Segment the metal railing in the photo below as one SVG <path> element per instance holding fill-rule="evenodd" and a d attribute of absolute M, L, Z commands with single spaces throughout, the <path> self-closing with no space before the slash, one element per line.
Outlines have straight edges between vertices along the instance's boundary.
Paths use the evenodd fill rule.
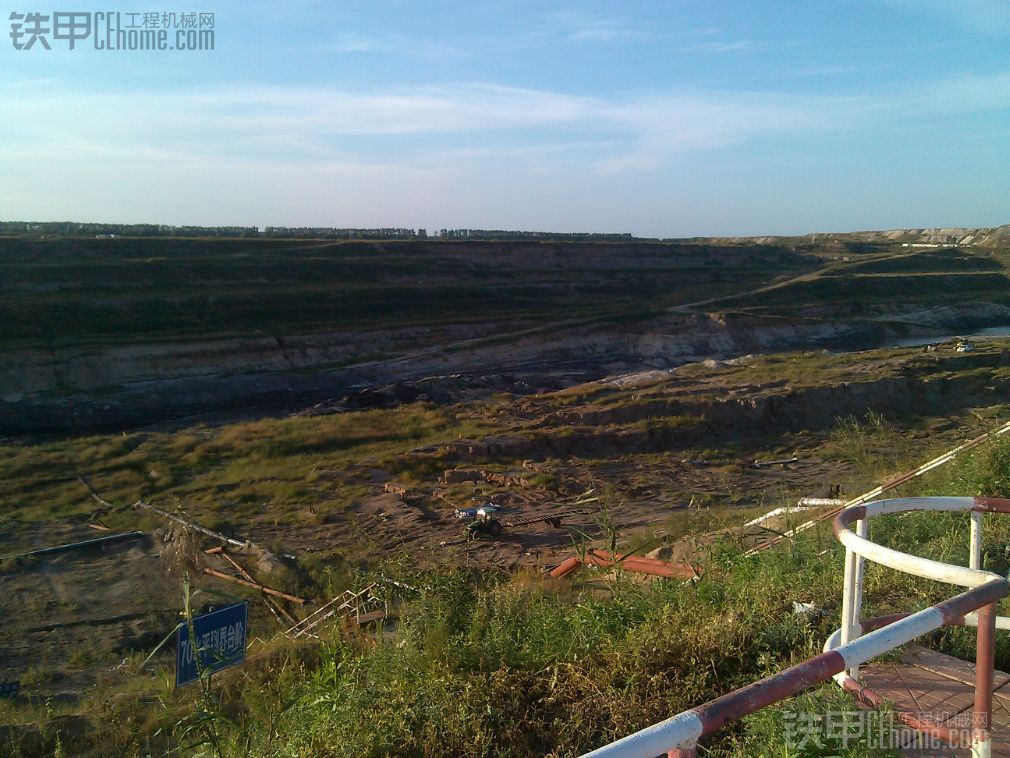
<path fill-rule="evenodd" d="M 359 621 L 370 605 L 382 604 L 385 608 L 385 603 L 371 594 L 377 584 L 373 583 L 358 591 L 346 590 L 331 600 L 284 632 L 285 637 L 296 639 L 304 635 L 318 639 L 314 631 L 317 627 L 335 617 L 352 616 Z"/>
<path fill-rule="evenodd" d="M 859 685 L 859 665 L 945 625 L 977 626 L 975 702 L 969 739 L 973 758 L 989 758 L 991 751 L 992 700 L 995 628 L 1010 629 L 1010 618 L 996 616 L 996 602 L 1010 594 L 1010 582 L 997 574 L 981 570 L 981 518 L 983 513 L 1010 513 L 1010 500 L 960 497 L 931 497 L 881 500 L 847 507 L 834 520 L 834 532 L 846 549 L 841 628 L 830 636 L 822 654 L 760 681 L 689 710 L 586 754 L 586 758 L 649 758 L 666 753 L 673 758 L 695 757 L 697 740 L 728 723 L 831 679 L 870 705 L 879 705 L 883 698 Z M 913 556 L 869 541 L 869 520 L 875 516 L 912 511 L 970 512 L 971 521 L 968 568 Z M 966 592 L 918 612 L 860 620 L 866 560 L 912 575 L 969 588 Z M 901 716 L 906 725 L 961 746 L 961 734 L 956 730 L 919 721 L 909 713 Z"/>

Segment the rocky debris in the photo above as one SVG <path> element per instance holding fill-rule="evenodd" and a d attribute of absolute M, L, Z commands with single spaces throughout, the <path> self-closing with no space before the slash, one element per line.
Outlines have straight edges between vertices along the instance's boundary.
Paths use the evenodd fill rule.
<path fill-rule="evenodd" d="M 374 409 L 379 408 L 392 408 L 405 404 L 421 401 L 434 401 L 433 397 L 423 391 L 420 387 L 402 382 L 396 383 L 377 388 L 364 388 L 351 393 L 341 399 L 341 405 L 350 410 Z"/>
<path fill-rule="evenodd" d="M 485 481 L 494 484 L 505 487 L 519 487 L 521 488 L 530 486 L 530 481 L 526 476 L 505 474 L 487 471 L 482 471 Z"/>
<path fill-rule="evenodd" d="M 484 480 L 480 472 L 474 469 L 455 469 L 451 470 L 445 470 L 440 480 L 444 484 L 454 484 L 470 482 L 476 483 Z"/>
<path fill-rule="evenodd" d="M 657 384 L 667 380 L 675 373 L 675 369 L 667 370 L 652 370 L 622 375 L 601 380 L 595 383 L 603 387 L 620 389 L 641 388 Z"/>
<path fill-rule="evenodd" d="M 314 404 L 306 408 L 300 410 L 292 414 L 293 417 L 304 417 L 308 418 L 320 416 L 333 415 L 346 412 L 350 410 L 342 398 L 339 399 L 329 400 Z"/>
<path fill-rule="evenodd" d="M 274 553 L 258 545 L 250 545 L 248 553 L 253 562 L 254 572 L 259 576 L 269 576 L 275 572 L 286 569 L 286 567 Z"/>
<path fill-rule="evenodd" d="M 469 482 L 485 482 L 505 487 L 526 487 L 530 485 L 528 477 L 523 474 L 507 474 L 479 469 L 446 469 L 439 481 L 445 484 L 453 484 Z"/>

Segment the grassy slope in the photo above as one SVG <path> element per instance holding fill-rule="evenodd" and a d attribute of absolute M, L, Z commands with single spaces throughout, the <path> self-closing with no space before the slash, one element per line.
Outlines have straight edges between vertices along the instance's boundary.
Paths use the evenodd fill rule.
<path fill-rule="evenodd" d="M 290 756 L 397 755 L 574 755 L 815 654 L 839 617 L 842 552 L 826 530 L 808 532 L 791 547 L 747 559 L 730 541 L 711 547 L 706 576 L 696 584 L 658 583 L 647 585 L 621 579 L 574 585 L 523 573 L 509 577 L 445 569 L 418 571 L 389 563 L 381 569 L 421 589 L 407 596 L 398 634 L 374 647 L 358 636 L 337 634 L 317 649 L 283 644 L 256 648 L 251 664 L 222 676 L 217 689 L 220 716 L 212 720 L 222 755 Z M 97 727 L 78 747 L 92 745 L 95 754 L 159 755 L 193 725 L 185 745 L 208 736 L 208 721 L 193 721 L 194 694 L 172 692 L 159 687 L 166 710 L 139 707 L 131 698 L 94 696 L 87 705 Z M 797 711 L 850 710 L 851 704 L 830 685 L 795 701 L 763 712 L 705 742 L 710 756 L 884 755 L 854 744 L 791 752 L 782 746 L 782 733 Z M 953 561 L 966 560 L 967 517 L 929 515 L 882 519 L 874 524 L 874 538 L 918 554 Z M 936 473 L 903 494 L 944 493 L 1010 495 L 1010 441 L 977 452 Z M 867 615 L 916 609 L 953 594 L 950 588 L 870 567 L 867 579 Z M 1004 546 L 1010 541 L 1010 520 L 987 516 L 985 568 L 1005 573 L 1010 565 Z M 838 435 L 839 448 L 869 463 L 876 447 L 865 435 L 881 429 L 849 424 Z M 971 631 L 953 629 L 933 634 L 930 643 L 951 653 L 971 657 L 974 642 Z M 812 623 L 791 613 L 792 601 L 810 602 L 828 611 L 825 620 Z M 997 666 L 1010 669 L 1010 639 L 998 638 Z M 27 715 L 0 703 L 0 720 L 23 721 Z"/>
<path fill-rule="evenodd" d="M 177 431 L 152 431 L 19 441 L 0 438 L 0 457 L 5 475 L 0 480 L 0 516 L 7 520 L 7 539 L 17 535 L 19 522 L 82 518 L 95 508 L 76 477 L 84 475 L 111 501 L 129 503 L 141 497 L 166 506 L 179 499 L 199 521 L 219 530 L 264 521 L 293 528 L 303 523 L 310 505 L 315 524 L 337 516 L 371 483 L 371 467 L 383 468 L 407 483 L 430 483 L 451 461 L 401 457 L 415 448 L 490 435 L 507 435 L 531 439 L 616 434 L 647 427 L 658 434 L 661 426 L 696 444 L 704 444 L 704 417 L 669 415 L 665 403 L 686 402 L 702 404 L 725 397 L 728 388 L 759 388 L 751 392 L 784 393 L 891 378 L 940 380 L 960 376 L 973 376 L 980 389 L 1005 380 L 1008 369 L 999 365 L 1001 342 L 980 347 L 976 353 L 945 355 L 941 365 L 936 357 L 913 351 L 870 350 L 859 354 L 796 353 L 763 355 L 744 363 L 711 367 L 698 364 L 682 367 L 671 380 L 651 386 L 622 389 L 590 384 L 521 400 L 500 397 L 484 402 L 440 406 L 424 403 L 306 418 L 272 418 L 215 426 L 192 425 Z M 638 405 L 649 405 L 665 415 L 610 422 L 599 420 L 593 413 L 634 412 Z M 110 527 L 136 529 L 135 513 L 109 519 Z M 489 460 L 488 466 L 505 470 L 522 462 L 508 458 Z M 719 437 L 719 451 L 704 454 L 724 459 L 732 441 Z M 761 442 L 789 446 L 789 440 L 777 433 Z M 666 449 L 657 443 L 656 454 Z"/>
<path fill-rule="evenodd" d="M 84 518 L 96 508 L 77 478 L 84 475 L 112 502 L 130 503 L 141 497 L 169 507 L 180 499 L 202 524 L 217 529 L 240 529 L 254 521 L 294 527 L 305 524 L 306 506 L 311 505 L 315 525 L 338 514 L 368 487 L 367 460 L 388 460 L 416 447 L 459 437 L 478 437 L 489 431 L 478 406 L 476 410 L 418 404 L 387 410 L 370 410 L 312 418 L 270 419 L 210 428 L 197 425 L 178 432 L 156 432 L 55 439 L 31 444 L 14 443 L 0 444 L 0 456 L 5 474 L 0 480 L 0 512 L 5 520 L 7 542 L 17 538 L 19 523 Z M 106 521 L 112 528 L 137 529 L 136 513 L 109 516 Z M 341 472 L 336 483 L 330 474 Z"/>
<path fill-rule="evenodd" d="M 842 552 L 825 532 L 807 534 L 790 549 L 746 559 L 729 543 L 714 548 L 709 575 L 695 585 L 610 583 L 605 590 L 573 590 L 523 575 L 504 581 L 454 573 L 429 574 L 414 580 L 429 587 L 410 607 L 397 645 L 385 644 L 359 655 L 340 642 L 324 651 L 318 669 L 285 691 L 287 706 L 271 750 L 284 755 L 472 754 L 481 755 L 575 754 L 819 652 L 828 631 L 836 625 L 840 601 Z M 707 741 L 708 755 L 802 755 L 781 746 L 785 722 L 797 708 L 851 710 L 851 704 L 827 685 L 807 697 L 755 716 Z M 910 552 L 951 561 L 966 560 L 967 516 L 922 515 L 884 519 L 874 525 L 874 538 Z M 918 493 L 1010 494 L 1010 443 L 975 453 L 917 486 Z M 867 615 L 918 609 L 954 593 L 949 588 L 871 567 L 867 581 Z M 1010 521 L 991 516 L 986 526 L 985 568 L 1005 574 Z M 973 632 L 952 628 L 932 635 L 929 642 L 951 653 L 972 657 Z M 830 611 L 826 622 L 811 624 L 790 612 L 793 600 L 811 602 Z M 835 743 L 805 755 L 869 755 L 864 745 Z M 1010 641 L 1000 637 L 996 665 L 1010 667 Z M 263 712 L 253 715 L 253 744 L 263 745 Z"/>

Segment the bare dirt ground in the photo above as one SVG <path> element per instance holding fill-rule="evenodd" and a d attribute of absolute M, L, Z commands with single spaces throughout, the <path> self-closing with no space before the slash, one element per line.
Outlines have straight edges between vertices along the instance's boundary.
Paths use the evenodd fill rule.
<path fill-rule="evenodd" d="M 363 484 L 368 492 L 355 501 L 351 515 L 293 532 L 272 531 L 269 539 L 283 539 L 296 552 L 326 551 L 333 544 L 358 544 L 367 557 L 407 554 L 415 561 L 509 568 L 525 565 L 546 567 L 558 563 L 580 542 L 613 528 L 625 540 L 653 547 L 674 542 L 684 534 L 738 523 L 799 498 L 855 495 L 919 456 L 929 456 L 985 429 L 1008 396 L 1002 383 L 980 381 L 976 373 L 983 364 L 998 373 L 1006 358 L 995 345 L 975 357 L 947 353 L 926 355 L 917 350 L 875 351 L 850 357 L 808 353 L 803 358 L 753 359 L 626 376 L 528 397 L 485 409 L 503 429 L 500 435 L 479 440 L 460 440 L 410 451 L 393 461 L 364 463 L 359 469 L 329 472 L 335 484 Z M 861 419 L 867 412 L 890 414 L 874 450 L 848 451 L 836 428 L 841 419 Z M 454 509 L 490 502 L 501 507 L 502 536 L 467 541 Z M 508 521 L 567 513 L 560 527 L 544 522 L 509 528 Z M 870 475 L 852 459 L 855 454 L 876 458 L 878 469 Z M 794 458 L 796 462 L 758 467 L 754 463 Z M 587 493 L 596 499 L 569 514 Z M 966 412 L 973 407 L 992 408 L 986 415 Z"/>
<path fill-rule="evenodd" d="M 603 538 L 607 522 L 612 524 L 625 543 L 640 541 L 645 551 L 676 541 L 692 528 L 739 524 L 783 504 L 794 504 L 800 498 L 857 495 L 861 474 L 849 463 L 830 458 L 830 438 L 825 433 L 792 436 L 787 450 L 776 444 L 771 450 L 758 445 L 742 451 L 732 463 L 683 458 L 689 451 L 652 455 L 649 460 L 551 462 L 552 479 L 563 484 L 565 495 L 559 494 L 557 484 L 547 487 L 535 485 L 533 472 L 516 470 L 507 475 L 508 484 L 496 479 L 500 475 L 477 468 L 452 469 L 447 473 L 474 477 L 475 481 L 455 486 L 404 487 L 391 481 L 392 491 L 377 490 L 357 505 L 353 524 L 332 524 L 299 531 L 296 549 L 309 553 L 342 541 L 364 540 L 368 552 L 376 556 L 406 554 L 424 563 L 450 563 L 512 570 L 522 565 L 548 567 L 558 564 L 586 539 Z M 501 536 L 466 540 L 463 523 L 454 517 L 455 508 L 490 502 L 502 506 L 499 521 L 571 512 L 578 493 L 591 489 L 601 499 L 605 515 L 597 505 L 583 506 L 584 514 L 564 516 L 560 528 L 544 522 L 512 528 L 506 525 Z M 955 444 L 977 427 L 952 419 L 933 419 L 928 432 L 909 438 L 909 449 L 932 449 L 931 445 Z M 797 463 L 758 469 L 749 464 L 756 457 L 774 458 L 798 456 Z"/>
<path fill-rule="evenodd" d="M 179 582 L 170 580 L 156 540 L 147 535 L 139 540 L 10 562 L 0 574 L 0 594 L 3 598 L 5 620 L 0 633 L 0 679 L 21 681 L 23 691 L 37 700 L 66 704 L 76 703 L 85 692 L 114 679 L 125 680 L 124 664 L 129 657 L 152 649 L 176 623 L 180 598 Z M 102 534 L 76 523 L 50 522 L 19 530 L 18 541 L 0 540 L 0 550 L 3 554 L 93 539 Z"/>

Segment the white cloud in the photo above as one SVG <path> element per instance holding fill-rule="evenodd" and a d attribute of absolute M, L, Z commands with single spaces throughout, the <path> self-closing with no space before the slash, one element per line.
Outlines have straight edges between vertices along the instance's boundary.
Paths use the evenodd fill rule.
<path fill-rule="evenodd" d="M 765 49 L 763 45 L 745 39 L 741 40 L 715 41 L 693 44 L 679 48 L 681 52 L 737 53 L 753 53 Z"/>
<path fill-rule="evenodd" d="M 550 27 L 570 41 L 577 42 L 607 42 L 640 38 L 644 35 L 638 30 L 631 28 L 619 19 L 572 12 L 555 12 L 546 15 L 546 21 Z"/>
<path fill-rule="evenodd" d="M 631 30 L 621 29 L 606 25 L 597 25 L 599 26 L 588 27 L 580 29 L 571 33 L 568 38 L 573 41 L 609 41 L 621 39 L 631 39 L 639 35 Z"/>
<path fill-rule="evenodd" d="M 370 35 L 341 34 L 324 46 L 328 50 L 346 54 L 390 54 L 440 62 L 462 58 L 468 54 L 461 47 L 431 39 L 427 39 L 392 33 L 383 33 Z"/>
<path fill-rule="evenodd" d="M 24 187 L 21 197 L 46 196 L 46 189 L 31 184 L 43 164 L 56 192 L 67 192 L 86 176 L 80 187 L 102 185 L 133 197 L 155 183 L 183 187 L 185 176 L 211 176 L 207 186 L 273 186 L 274 177 L 283 177 L 297 187 L 299 171 L 339 183 L 341 176 L 363 187 L 399 186 L 398 174 L 419 193 L 421 186 L 457 186 L 463 177 L 480 177 L 482 166 L 496 160 L 501 173 L 531 172 L 569 177 L 649 171 L 671 164 L 684 155 L 766 137 L 782 140 L 813 133 L 880 127 L 933 116 L 983 112 L 1010 107 L 1010 73 L 996 76 L 959 78 L 904 92 L 853 97 L 787 94 L 776 92 L 691 91 L 605 98 L 486 84 L 471 84 L 366 93 L 327 88 L 233 87 L 195 92 L 80 93 L 52 87 L 17 97 L 18 107 L 0 110 L 0 173 L 8 186 Z M 14 90 L 0 85 L 0 99 Z M 253 175 L 270 178 L 261 182 L 248 178 Z"/>

